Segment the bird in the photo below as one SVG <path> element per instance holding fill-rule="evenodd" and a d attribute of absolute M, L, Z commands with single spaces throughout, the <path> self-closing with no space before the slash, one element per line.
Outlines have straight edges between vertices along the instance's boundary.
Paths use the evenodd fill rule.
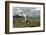
<path fill-rule="evenodd" d="M 17 15 L 22 16 L 24 17 L 24 21 L 27 21 L 26 15 L 21 9 L 17 8 L 18 9 L 17 14 Z"/>

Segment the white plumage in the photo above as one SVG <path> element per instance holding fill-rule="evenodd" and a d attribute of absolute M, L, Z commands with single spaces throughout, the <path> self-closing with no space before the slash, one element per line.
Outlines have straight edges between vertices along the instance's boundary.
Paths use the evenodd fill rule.
<path fill-rule="evenodd" d="M 26 13 L 25 15 L 23 11 L 22 13 L 22 10 L 18 8 L 17 7 L 18 11 L 17 12 L 19 16 L 23 16 L 25 18 L 25 22 L 27 20 L 26 17 Z"/>

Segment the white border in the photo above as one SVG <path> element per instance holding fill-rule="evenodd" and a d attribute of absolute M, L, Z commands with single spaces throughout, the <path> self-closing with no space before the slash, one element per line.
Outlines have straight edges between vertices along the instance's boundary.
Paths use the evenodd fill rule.
<path fill-rule="evenodd" d="M 39 5 L 27 4 L 22 4 L 10 3 L 9 6 L 10 10 L 9 11 L 10 16 L 9 17 L 10 22 L 9 23 L 9 32 L 15 32 L 26 31 L 34 31 L 43 30 L 43 5 Z M 13 7 L 40 7 L 40 27 L 32 27 L 20 28 L 13 28 Z"/>

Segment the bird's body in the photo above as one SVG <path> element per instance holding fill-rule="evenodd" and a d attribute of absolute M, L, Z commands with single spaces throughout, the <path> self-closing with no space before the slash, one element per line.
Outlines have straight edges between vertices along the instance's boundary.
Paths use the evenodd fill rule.
<path fill-rule="evenodd" d="M 27 19 L 26 16 L 27 15 L 22 12 L 17 15 L 22 16 L 23 16 L 26 22 Z"/>

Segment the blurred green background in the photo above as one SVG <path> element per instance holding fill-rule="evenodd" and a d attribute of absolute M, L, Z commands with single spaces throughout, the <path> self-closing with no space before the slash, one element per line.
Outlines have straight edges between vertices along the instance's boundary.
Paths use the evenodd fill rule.
<path fill-rule="evenodd" d="M 36 27 L 40 26 L 40 16 L 28 17 L 27 15 L 27 19 L 29 20 L 25 21 L 24 17 L 16 15 L 17 16 L 13 17 L 13 28 L 17 28 L 24 27 Z"/>

